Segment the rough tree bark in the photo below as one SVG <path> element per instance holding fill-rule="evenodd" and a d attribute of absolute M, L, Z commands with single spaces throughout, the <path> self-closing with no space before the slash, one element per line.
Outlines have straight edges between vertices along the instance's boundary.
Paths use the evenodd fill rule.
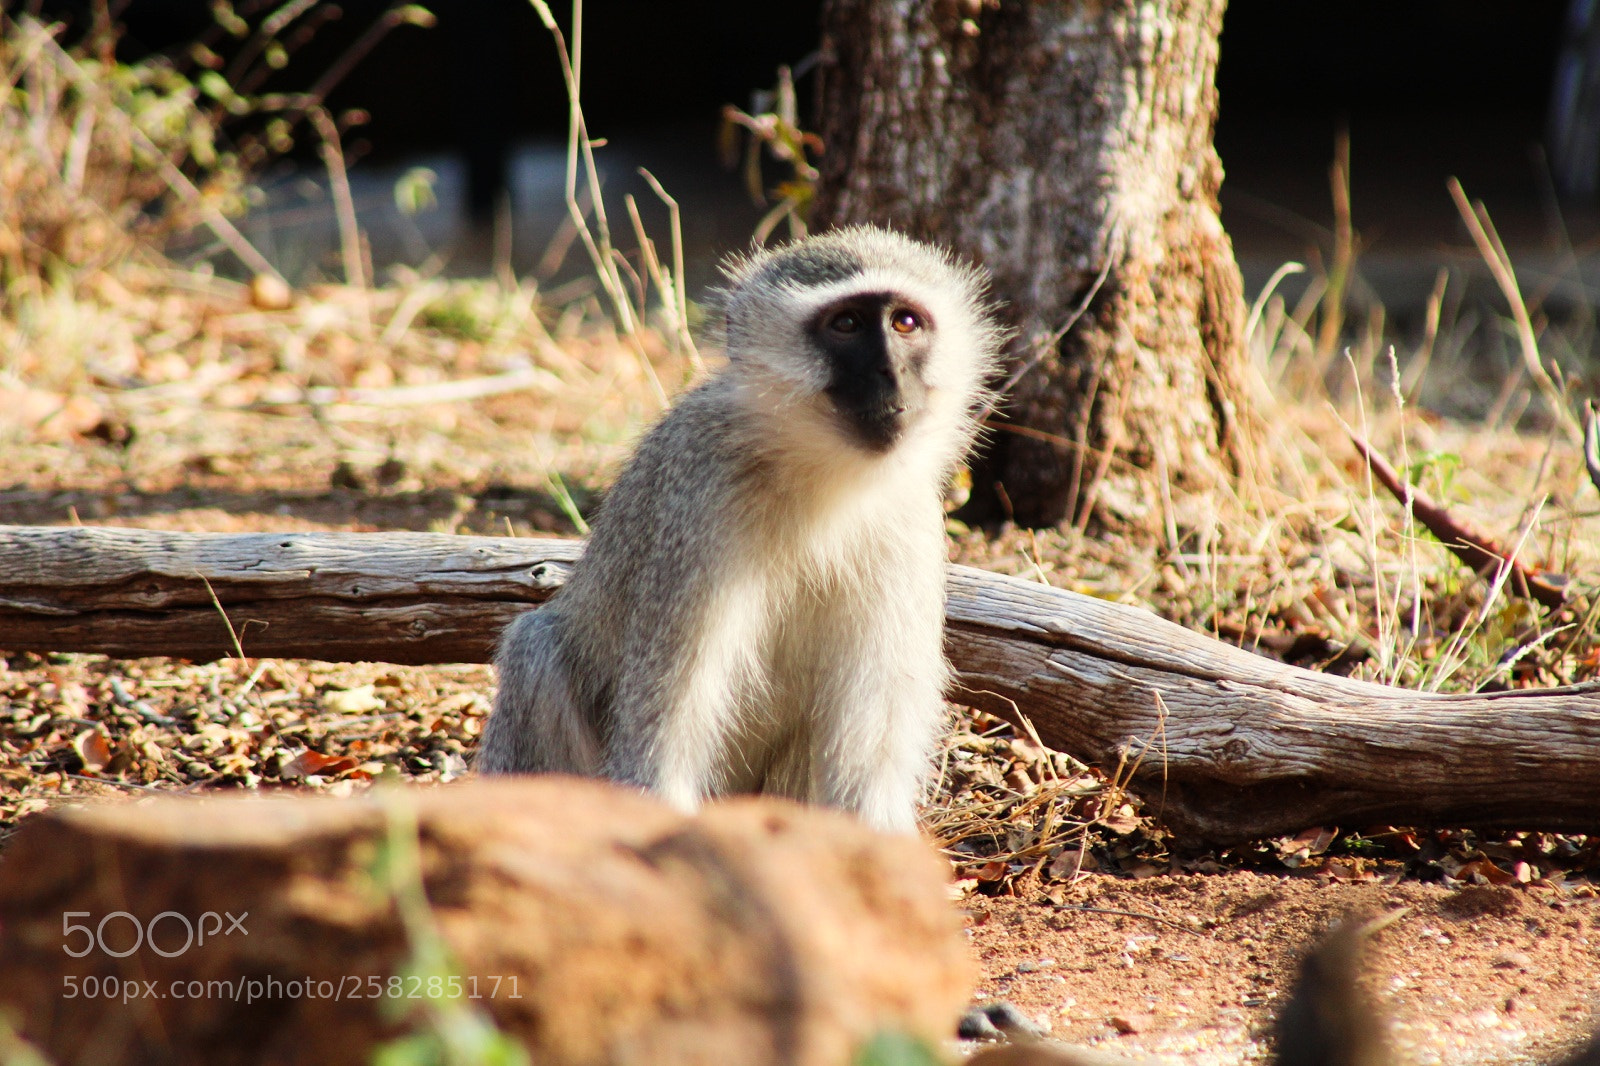
<path fill-rule="evenodd" d="M 1223 0 L 830 0 L 824 6 L 819 122 L 826 149 L 811 220 L 816 228 L 870 220 L 944 243 L 988 266 L 1018 334 L 1012 348 L 1013 368 L 1038 361 L 1016 384 L 990 450 L 975 466 L 969 517 L 1044 526 L 1070 519 L 1144 524 L 1161 516 L 1163 480 L 1174 490 L 1204 491 L 1247 461 L 1249 415 L 1242 383 L 1243 288 L 1216 202 L 1223 173 L 1211 139 L 1217 104 L 1214 82 Z"/>

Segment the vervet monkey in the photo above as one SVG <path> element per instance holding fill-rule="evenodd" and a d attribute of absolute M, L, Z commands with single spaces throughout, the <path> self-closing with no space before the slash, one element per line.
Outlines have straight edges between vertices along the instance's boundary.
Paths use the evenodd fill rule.
<path fill-rule="evenodd" d="M 584 555 L 552 602 L 513 621 L 498 651 L 499 691 L 476 764 L 485 773 L 571 771 L 640 785 L 686 811 L 721 793 L 765 792 L 842 808 L 885 830 L 915 832 L 916 805 L 944 722 L 942 695 L 950 673 L 941 649 L 946 551 L 942 498 L 948 479 L 972 442 L 1002 341 L 981 273 L 931 247 L 879 228 L 859 227 L 830 232 L 729 262 L 721 298 L 728 365 L 684 396 L 646 436 L 604 501 Z"/>

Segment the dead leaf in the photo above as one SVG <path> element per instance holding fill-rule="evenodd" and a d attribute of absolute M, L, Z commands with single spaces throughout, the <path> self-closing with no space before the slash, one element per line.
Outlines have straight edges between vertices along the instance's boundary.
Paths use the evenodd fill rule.
<path fill-rule="evenodd" d="M 1025 739 L 1019 737 L 1010 739 L 1009 745 L 1013 756 L 1017 761 L 1031 767 L 1038 766 L 1044 763 L 1046 755 L 1044 750 Z"/>
<path fill-rule="evenodd" d="M 1029 793 L 1035 788 L 1036 784 L 1022 764 L 1014 764 L 1005 772 L 1005 781 L 1010 788 L 1019 793 Z"/>
<path fill-rule="evenodd" d="M 1047 876 L 1053 880 L 1064 880 L 1074 877 L 1079 873 L 1098 869 L 1098 862 L 1091 851 L 1083 847 L 1062 849 L 1051 861 L 1047 869 Z"/>
<path fill-rule="evenodd" d="M 51 681 L 39 686 L 39 696 L 45 701 L 57 701 L 66 716 L 81 718 L 87 714 L 89 699 L 86 691 L 82 685 L 73 681 Z"/>
<path fill-rule="evenodd" d="M 325 755 L 308 749 L 299 753 L 294 757 L 283 764 L 279 772 L 280 778 L 288 779 L 309 777 L 314 775 L 331 776 L 356 769 L 360 764 L 355 758 Z"/>
<path fill-rule="evenodd" d="M 1412 853 L 1421 852 L 1421 845 L 1413 831 L 1390 829 L 1386 831 L 1380 831 L 1380 835 L 1386 833 L 1396 846 Z"/>
<path fill-rule="evenodd" d="M 83 764 L 84 773 L 95 774 L 100 773 L 112 761 L 113 753 L 108 736 L 98 728 L 83 731 L 73 740 L 73 747 Z"/>
<path fill-rule="evenodd" d="M 1307 855 L 1320 855 L 1329 847 L 1338 834 L 1338 827 L 1311 827 L 1292 837 L 1278 843 L 1279 852 L 1285 854 L 1300 853 Z"/>
<path fill-rule="evenodd" d="M 323 694 L 319 702 L 325 710 L 335 713 L 354 715 L 384 710 L 385 704 L 383 699 L 375 695 L 375 685 L 367 684 L 358 687 L 344 690 L 331 690 Z"/>
<path fill-rule="evenodd" d="M 1324 877 L 1336 882 L 1362 882 L 1374 880 L 1376 875 L 1365 861 L 1359 858 L 1347 858 L 1345 859 L 1328 859 L 1314 872 L 1318 876 Z"/>
<path fill-rule="evenodd" d="M 1480 879 L 1484 882 L 1494 885 L 1506 885 L 1518 881 L 1514 874 L 1499 867 L 1486 857 L 1463 864 L 1455 874 L 1456 879 L 1467 880 Z"/>
<path fill-rule="evenodd" d="M 1129 835 L 1139 827 L 1139 818 L 1131 804 L 1124 803 L 1108 814 L 1097 819 L 1099 823 L 1118 835 Z"/>

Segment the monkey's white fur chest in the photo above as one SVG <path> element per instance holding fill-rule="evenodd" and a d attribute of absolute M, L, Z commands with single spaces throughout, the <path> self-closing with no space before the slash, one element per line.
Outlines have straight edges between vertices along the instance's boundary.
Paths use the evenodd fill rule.
<path fill-rule="evenodd" d="M 772 471 L 783 486 L 765 486 L 744 516 L 738 556 L 727 559 L 724 579 L 706 610 L 703 679 L 733 680 L 734 729 L 723 737 L 724 768 L 719 791 L 767 790 L 815 800 L 823 789 L 816 764 L 793 756 L 818 751 L 814 730 L 828 724 L 836 733 L 828 747 L 870 747 L 881 728 L 874 691 L 883 684 L 906 686 L 931 714 L 940 708 L 937 688 L 915 683 L 922 677 L 943 684 L 941 645 L 944 543 L 936 470 L 914 452 L 871 457 L 836 454 L 830 470 L 796 462 L 791 451 L 787 468 Z M 689 703 L 726 714 L 728 693 L 696 692 Z M 850 633 L 850 648 L 839 640 Z"/>

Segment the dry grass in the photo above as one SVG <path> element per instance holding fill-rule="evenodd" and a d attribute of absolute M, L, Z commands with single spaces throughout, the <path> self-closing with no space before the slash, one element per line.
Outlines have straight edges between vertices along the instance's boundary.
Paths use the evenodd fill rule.
<path fill-rule="evenodd" d="M 1438 691 L 1544 687 L 1593 681 L 1600 672 L 1596 590 L 1600 585 L 1600 520 L 1575 432 L 1580 355 L 1591 347 L 1593 316 L 1586 310 L 1561 323 L 1525 302 L 1487 212 L 1454 190 L 1487 260 L 1476 279 L 1491 278 L 1506 304 L 1462 297 L 1475 275 L 1442 269 L 1417 334 L 1400 336 L 1362 278 L 1342 165 L 1333 167 L 1335 221 L 1323 247 L 1277 274 L 1251 308 L 1248 344 L 1255 399 L 1271 432 L 1256 463 L 1227 490 L 1184 498 L 1162 485 L 1167 518 L 1162 530 L 1009 530 L 996 537 L 956 528 L 956 557 L 962 561 L 1146 608 L 1205 633 L 1287 661 L 1391 684 Z M 975 737 L 971 726 L 955 735 L 933 826 L 967 876 L 985 891 L 1013 892 L 1033 882 L 1070 881 L 1098 865 L 1133 873 L 1214 868 L 1218 855 L 1193 855 L 1132 813 L 1112 778 L 1040 773 L 1026 742 L 1020 757 L 1008 749 L 1010 731 Z M 1226 853 L 1223 861 L 1311 867 L 1335 878 L 1395 876 L 1398 869 L 1451 879 L 1485 856 L 1531 853 L 1545 876 L 1593 867 L 1593 841 L 1548 834 L 1512 834 L 1485 842 L 1469 833 L 1440 835 L 1422 846 L 1402 828 L 1365 836 L 1315 833 Z M 1490 534 L 1516 560 L 1567 585 L 1567 605 L 1552 611 L 1514 595 L 1506 571 L 1474 574 L 1372 477 L 1350 438 L 1369 439 L 1417 486 L 1461 520 Z M 1278 282 L 1305 270 L 1310 280 L 1293 302 L 1278 291 Z M 986 753 L 986 773 L 966 769 L 976 750 Z"/>
<path fill-rule="evenodd" d="M 17 23 L 0 15 L 0 91 L 6 99 L 0 117 L 0 230 L 0 300 L 8 301 L 42 283 L 69 283 L 76 274 L 111 268 L 202 222 L 231 231 L 223 213 L 242 206 L 242 173 L 218 147 L 219 131 L 194 84 L 165 63 L 118 64 L 86 54 L 68 54 L 57 45 L 50 27 L 25 19 Z"/>

